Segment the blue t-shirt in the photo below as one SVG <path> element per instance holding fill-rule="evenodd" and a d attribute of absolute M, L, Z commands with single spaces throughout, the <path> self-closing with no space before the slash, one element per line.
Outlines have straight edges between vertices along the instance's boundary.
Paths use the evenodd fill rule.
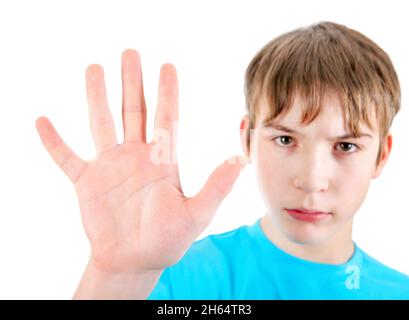
<path fill-rule="evenodd" d="M 194 243 L 179 262 L 165 269 L 148 299 L 334 299 L 409 299 L 409 276 L 392 269 L 366 254 L 354 242 L 355 248 L 353 256 L 344 264 L 330 264 L 316 263 L 298 258 L 285 252 L 273 244 L 262 231 L 259 218 L 253 225 L 240 227 L 226 233 L 208 236 Z"/>

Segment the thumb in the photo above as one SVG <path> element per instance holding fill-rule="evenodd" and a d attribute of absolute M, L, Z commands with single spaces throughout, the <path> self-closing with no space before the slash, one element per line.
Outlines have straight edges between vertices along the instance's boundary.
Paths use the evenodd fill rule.
<path fill-rule="evenodd" d="M 215 169 L 197 195 L 187 200 L 187 204 L 191 213 L 195 220 L 196 224 L 206 228 L 211 221 L 218 207 L 231 190 L 234 183 L 247 163 L 247 159 L 241 156 L 233 156 L 225 161 Z"/>

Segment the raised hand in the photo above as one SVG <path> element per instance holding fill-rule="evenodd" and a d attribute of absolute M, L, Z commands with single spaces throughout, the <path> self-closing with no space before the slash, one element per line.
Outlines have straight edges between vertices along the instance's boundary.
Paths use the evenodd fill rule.
<path fill-rule="evenodd" d="M 161 270 L 177 262 L 200 234 L 209 224 L 221 202 L 231 189 L 234 182 L 245 164 L 244 158 L 239 156 L 232 157 L 216 168 L 198 194 L 192 197 L 185 197 L 180 182 L 177 161 L 175 156 L 178 115 L 178 85 L 176 69 L 172 64 L 165 64 L 161 67 L 158 95 L 158 103 L 155 118 L 153 142 L 146 143 L 146 112 L 140 58 L 136 51 L 129 49 L 122 53 L 122 85 L 123 91 L 122 112 L 124 135 L 124 143 L 118 144 L 113 120 L 108 106 L 104 80 L 104 72 L 100 65 L 90 65 L 86 71 L 86 82 L 90 121 L 90 125 L 97 152 L 96 157 L 90 162 L 85 161 L 75 154 L 61 138 L 47 118 L 41 117 L 36 120 L 36 126 L 41 139 L 46 149 L 57 164 L 73 183 L 78 197 L 84 229 L 91 245 L 91 258 L 95 266 L 103 272 L 117 274 L 130 274 L 136 271 Z"/>

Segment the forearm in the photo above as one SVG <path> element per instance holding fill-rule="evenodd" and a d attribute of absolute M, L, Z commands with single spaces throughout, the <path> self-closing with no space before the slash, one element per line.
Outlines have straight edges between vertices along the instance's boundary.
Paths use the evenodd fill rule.
<path fill-rule="evenodd" d="M 161 275 L 162 271 L 154 271 L 146 273 L 135 272 L 134 274 L 125 275 L 117 274 L 108 274 L 99 270 L 90 262 L 89 262 L 76 291 L 73 297 L 73 299 L 126 299 L 146 299 L 154 288 Z"/>

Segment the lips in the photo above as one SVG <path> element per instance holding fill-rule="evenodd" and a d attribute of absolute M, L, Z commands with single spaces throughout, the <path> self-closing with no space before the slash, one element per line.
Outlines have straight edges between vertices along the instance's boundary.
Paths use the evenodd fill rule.
<path fill-rule="evenodd" d="M 316 214 L 328 213 L 327 214 L 330 212 L 321 211 L 316 209 L 312 209 L 296 208 L 290 208 L 292 209 L 287 209 L 289 210 L 301 213 Z"/>
<path fill-rule="evenodd" d="M 299 221 L 308 222 L 317 222 L 326 218 L 332 214 L 330 212 L 326 212 L 315 209 L 307 209 L 303 208 L 287 209 L 286 207 L 285 211 L 293 218 Z"/>

